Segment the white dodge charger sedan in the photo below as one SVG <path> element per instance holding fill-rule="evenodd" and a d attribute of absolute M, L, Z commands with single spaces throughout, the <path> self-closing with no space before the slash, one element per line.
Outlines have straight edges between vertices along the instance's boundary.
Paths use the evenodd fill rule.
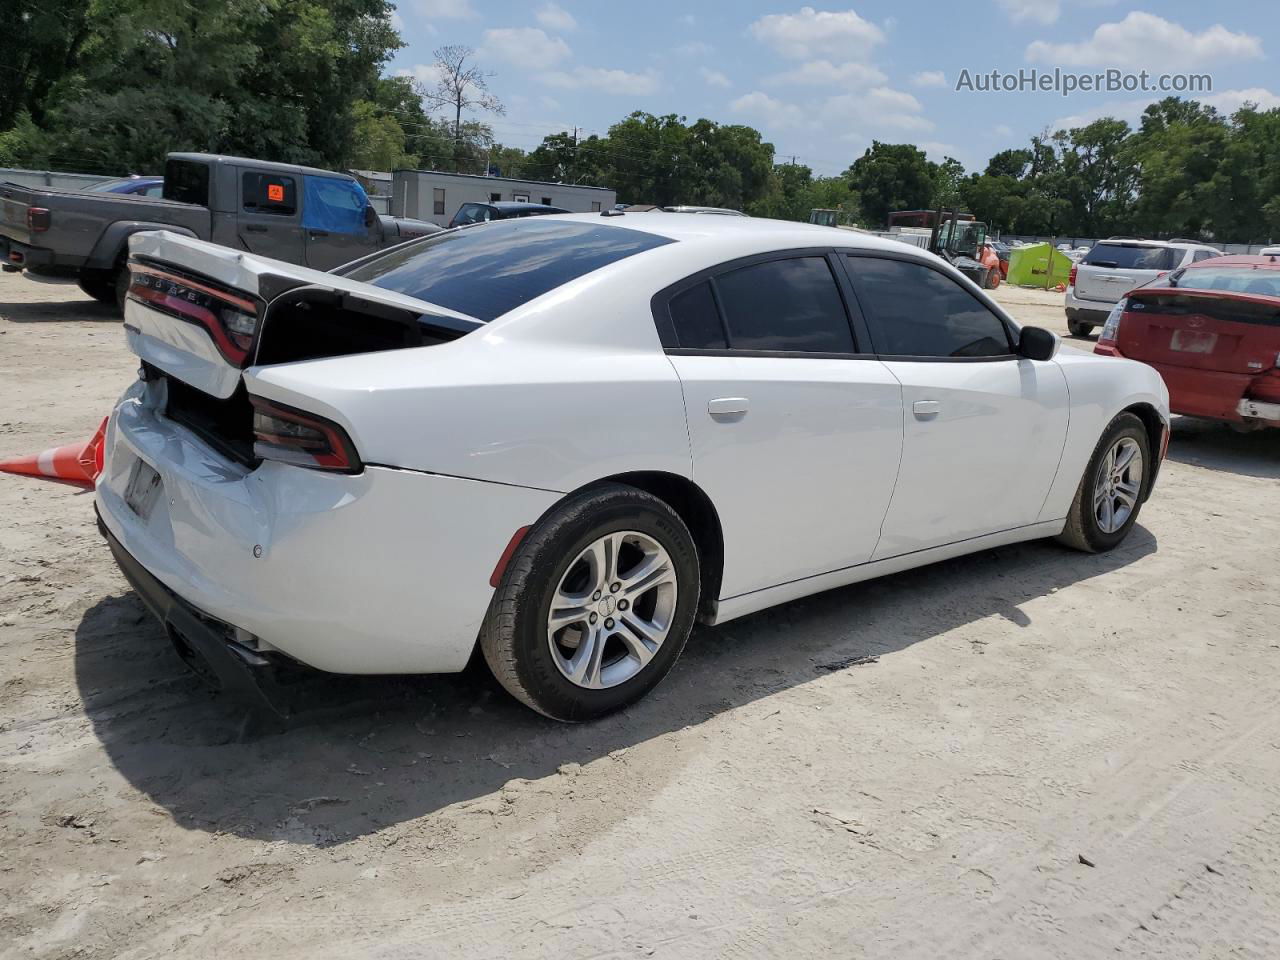
<path fill-rule="evenodd" d="M 1015 541 L 1054 537 L 1085 551 L 1109 550 L 1125 539 L 1154 483 L 1168 437 L 1168 394 L 1158 374 L 1140 363 L 1064 350 L 1050 331 L 1022 326 L 942 260 L 899 243 L 835 229 L 757 219 L 611 212 L 502 221 L 443 232 L 322 273 L 160 231 L 132 239 L 125 331 L 142 369 L 110 416 L 105 468 L 95 497 L 102 530 L 132 586 L 163 622 L 179 654 L 209 679 L 271 704 L 270 679 L 283 661 L 349 674 L 458 672 L 478 648 L 502 685 L 530 707 L 559 720 L 588 720 L 637 700 L 672 668 L 696 621 L 715 625 L 807 594 Z"/>

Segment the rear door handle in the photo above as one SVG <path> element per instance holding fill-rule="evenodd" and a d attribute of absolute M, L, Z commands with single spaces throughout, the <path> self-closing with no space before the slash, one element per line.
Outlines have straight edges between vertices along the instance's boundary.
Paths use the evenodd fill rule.
<path fill-rule="evenodd" d="M 930 400 L 921 400 L 913 402 L 913 412 L 916 417 L 922 419 L 935 416 L 940 412 L 941 406 L 940 401 Z"/>
<path fill-rule="evenodd" d="M 245 227 L 246 232 L 263 233 L 268 232 L 268 228 L 264 225 L 256 224 L 247 224 Z"/>
<path fill-rule="evenodd" d="M 712 399 L 708 402 L 708 413 L 713 417 L 722 417 L 741 416 L 747 413 L 749 405 L 748 397 L 724 397 Z"/>
<path fill-rule="evenodd" d="M 309 232 L 309 235 L 312 239 L 328 237 L 328 232 L 324 231 L 313 230 Z"/>

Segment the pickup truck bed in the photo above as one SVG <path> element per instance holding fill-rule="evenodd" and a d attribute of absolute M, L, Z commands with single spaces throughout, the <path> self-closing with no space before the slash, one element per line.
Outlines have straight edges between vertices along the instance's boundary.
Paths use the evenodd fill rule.
<path fill-rule="evenodd" d="M 115 267 L 126 237 L 141 225 L 204 237 L 210 236 L 211 212 L 205 207 L 173 201 L 129 195 L 31 188 L 6 182 L 0 185 L 0 259 L 7 269 L 26 269 L 38 274 L 76 276 L 82 269 L 109 270 Z M 31 208 L 49 212 L 29 218 Z M 39 230 L 41 221 L 48 225 Z"/>

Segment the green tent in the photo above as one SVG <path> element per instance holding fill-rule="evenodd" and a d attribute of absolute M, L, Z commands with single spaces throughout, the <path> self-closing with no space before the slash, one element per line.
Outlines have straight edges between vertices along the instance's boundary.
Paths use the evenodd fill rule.
<path fill-rule="evenodd" d="M 1043 288 L 1047 287 L 1051 288 L 1060 283 L 1066 285 L 1073 264 L 1069 257 L 1052 247 L 1049 242 L 1012 249 L 1010 256 L 1010 265 L 1006 282 L 1017 285 Z"/>

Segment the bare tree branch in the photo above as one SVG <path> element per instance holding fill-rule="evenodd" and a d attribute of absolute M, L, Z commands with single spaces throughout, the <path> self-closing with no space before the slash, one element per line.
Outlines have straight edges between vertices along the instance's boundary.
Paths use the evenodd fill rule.
<path fill-rule="evenodd" d="M 472 61 L 475 52 L 472 48 L 461 45 L 447 45 L 434 51 L 437 79 L 434 87 L 418 82 L 416 90 L 426 104 L 435 109 L 450 109 L 453 113 L 453 129 L 455 168 L 460 155 L 463 130 L 462 116 L 464 111 L 481 110 L 500 116 L 505 114 L 505 108 L 498 98 L 488 91 L 487 80 L 495 74 L 484 71 Z"/>

